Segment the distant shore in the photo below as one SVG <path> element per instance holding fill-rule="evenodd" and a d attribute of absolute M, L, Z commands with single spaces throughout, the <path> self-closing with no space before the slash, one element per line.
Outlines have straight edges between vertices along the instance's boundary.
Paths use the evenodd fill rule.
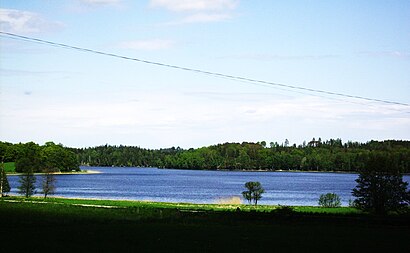
<path fill-rule="evenodd" d="M 62 172 L 54 172 L 50 174 L 57 175 L 69 175 L 86 174 L 98 174 L 103 173 L 97 170 L 80 170 L 80 171 Z M 9 176 L 17 175 L 21 175 L 24 173 L 5 173 Z M 34 175 L 43 175 L 46 173 L 34 173 Z"/>

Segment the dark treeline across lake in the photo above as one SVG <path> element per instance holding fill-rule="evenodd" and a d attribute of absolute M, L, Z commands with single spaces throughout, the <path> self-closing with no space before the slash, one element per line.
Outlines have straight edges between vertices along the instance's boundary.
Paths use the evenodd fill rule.
<path fill-rule="evenodd" d="M 227 143 L 194 149 L 185 149 L 175 148 L 155 150 L 142 149 L 138 147 L 120 146 L 111 146 L 107 145 L 91 148 L 75 150 L 80 163 L 92 166 L 108 166 L 159 167 L 179 169 L 197 169 L 214 170 L 218 169 L 229 170 L 271 170 L 332 171 L 357 172 L 363 169 L 371 169 L 376 159 L 379 164 L 389 160 L 389 170 L 398 170 L 405 173 L 410 171 L 410 141 L 391 140 L 381 141 L 372 141 L 365 143 L 354 142 L 350 141 L 343 143 L 341 139 L 332 139 L 323 141 L 319 138 L 318 140 L 313 139 L 300 145 L 290 145 L 287 140 L 281 144 L 274 142 L 268 143 L 264 142 L 252 143 L 248 142 L 238 143 Z"/>
<path fill-rule="evenodd" d="M 170 169 L 142 168 L 81 167 L 85 170 L 96 170 L 102 172 L 101 174 L 86 174 L 56 175 L 56 196 L 76 198 L 123 199 L 168 202 L 214 203 L 234 197 L 241 197 L 241 193 L 244 189 L 244 183 L 248 181 L 260 181 L 266 191 L 259 204 L 304 205 L 317 205 L 319 196 L 328 192 L 334 192 L 341 197 L 343 205 L 347 205 L 349 200 L 353 198 L 350 191 L 356 186 L 355 180 L 358 174 L 336 173 L 277 172 L 255 172 L 221 171 L 180 170 Z M 8 176 L 12 189 L 11 194 L 18 194 L 18 176 Z M 37 184 L 40 188 L 41 176 L 37 176 Z M 410 176 L 404 176 L 405 181 L 410 182 Z"/>
<path fill-rule="evenodd" d="M 339 139 L 332 139 L 323 141 L 319 138 L 300 145 L 291 145 L 287 142 L 280 144 L 276 142 L 267 143 L 263 141 L 256 143 L 245 142 L 241 143 L 227 143 L 192 149 L 171 148 L 161 149 L 148 149 L 132 146 L 113 146 L 107 145 L 82 149 L 70 148 L 49 142 L 41 146 L 35 143 L 15 144 L 0 142 L 0 157 L 4 158 L 4 162 L 16 162 L 16 171 L 22 171 L 26 166 L 37 172 L 47 168 L 60 171 L 79 170 L 79 165 L 98 166 L 137 167 L 152 167 L 182 169 L 213 170 L 269 170 L 334 171 L 357 172 L 363 169 L 375 169 L 373 164 L 383 164 L 386 160 L 388 164 L 387 169 L 410 174 L 410 141 L 393 140 L 379 141 L 370 141 L 366 143 L 353 142 L 349 141 L 344 143 Z"/>

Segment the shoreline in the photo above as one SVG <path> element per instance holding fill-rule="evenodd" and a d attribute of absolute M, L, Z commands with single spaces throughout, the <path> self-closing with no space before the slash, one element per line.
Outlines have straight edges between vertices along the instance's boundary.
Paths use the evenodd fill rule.
<path fill-rule="evenodd" d="M 80 170 L 82 171 L 64 172 L 56 172 L 50 173 L 53 175 L 73 175 L 90 174 L 100 174 L 103 172 L 96 170 Z M 22 173 L 6 173 L 7 176 L 18 176 L 24 174 Z M 46 174 L 42 172 L 40 173 L 32 173 L 35 175 L 42 175 Z"/>
<path fill-rule="evenodd" d="M 167 168 L 153 167 L 131 167 L 125 166 L 121 167 L 121 166 L 116 167 L 110 166 L 79 166 L 85 168 L 89 167 L 94 168 L 98 170 L 98 168 L 110 169 L 123 168 L 147 169 L 171 170 L 190 171 L 213 171 L 234 172 L 282 172 L 303 173 L 326 173 L 347 174 L 359 174 L 359 172 L 353 171 L 339 171 L 335 170 L 335 171 L 331 170 L 327 171 L 315 171 L 309 170 L 311 171 L 297 170 L 280 170 L 258 169 L 235 169 L 231 170 L 227 169 L 192 169 L 194 168 L 188 169 Z M 410 173 L 403 173 L 403 175 L 410 175 Z M 90 170 L 88 171 L 92 171 L 94 170 Z"/>
<path fill-rule="evenodd" d="M 301 170 L 280 170 L 258 169 L 236 169 L 232 170 L 226 169 L 185 169 L 170 168 L 150 167 L 136 167 L 120 166 L 116 167 L 110 166 L 83 166 L 83 165 L 79 167 L 88 168 L 86 167 L 94 168 L 98 170 L 98 168 L 110 169 L 123 168 L 147 169 L 171 170 L 188 171 L 213 171 L 234 172 L 280 172 L 301 173 L 323 173 L 344 174 L 360 174 L 360 172 L 356 171 L 343 171 L 333 170 L 325 171 L 311 170 L 307 171 Z M 410 176 L 410 172 L 408 173 L 402 173 L 403 176 Z"/>

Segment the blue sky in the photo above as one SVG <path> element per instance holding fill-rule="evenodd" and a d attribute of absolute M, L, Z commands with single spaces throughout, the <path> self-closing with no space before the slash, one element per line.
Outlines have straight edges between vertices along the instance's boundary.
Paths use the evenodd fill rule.
<path fill-rule="evenodd" d="M 358 141 L 393 139 L 410 139 L 410 106 L 392 105 L 280 88 L 276 86 L 263 86 L 200 74 L 17 40 L 0 35 L 0 140 L 12 142 L 34 141 L 40 143 L 51 141 L 74 147 L 82 147 L 109 144 L 135 145 L 148 148 L 179 146 L 186 148 L 204 146 L 226 142 L 256 141 L 301 143 L 318 137 Z M 15 1 L 3 0 L 0 4 L 0 31 L 152 61 L 284 84 L 410 104 L 410 1 L 261 1 L 217 0 L 149 0 L 143 1 L 99 0 L 49 1 Z"/>

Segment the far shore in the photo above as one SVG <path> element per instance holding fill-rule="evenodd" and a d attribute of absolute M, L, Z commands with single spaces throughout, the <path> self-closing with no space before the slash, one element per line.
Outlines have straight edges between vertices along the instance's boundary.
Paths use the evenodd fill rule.
<path fill-rule="evenodd" d="M 145 168 L 159 169 L 170 170 L 183 170 L 204 171 L 215 171 L 236 172 L 284 172 L 305 173 L 330 173 L 351 174 L 357 174 L 360 172 L 352 171 L 339 171 L 335 170 L 323 171 L 317 171 L 309 170 L 311 171 L 303 170 L 284 170 L 280 169 L 276 170 L 266 169 L 216 169 L 193 169 L 195 168 L 187 169 L 182 169 L 158 167 L 151 167 L 129 166 L 131 167 L 125 166 L 94 166 L 82 165 L 79 167 L 88 168 L 86 167 L 99 168 L 113 168 L 111 169 L 120 168 L 134 168 L 138 169 Z M 89 171 L 93 171 L 91 170 L 86 170 Z M 406 175 L 406 173 L 403 174 Z"/>
<path fill-rule="evenodd" d="M 148 167 L 130 166 L 132 167 L 124 166 L 92 166 L 82 165 L 79 167 L 88 168 L 86 167 L 99 168 L 114 168 L 112 169 L 119 168 L 134 168 L 138 169 L 145 168 L 159 169 L 170 170 L 183 170 L 204 171 L 214 171 L 235 172 L 281 172 L 302 173 L 325 173 L 346 174 L 360 174 L 360 172 L 356 171 L 346 171 L 330 170 L 326 171 L 310 170 L 284 170 L 280 169 L 276 170 L 264 169 L 235 169 L 231 170 L 227 169 L 185 169 L 167 168 L 153 167 Z M 402 175 L 408 176 L 410 173 L 402 173 Z M 101 173 L 103 172 L 98 172 Z"/>
<path fill-rule="evenodd" d="M 82 170 L 78 171 L 62 172 L 54 172 L 50 174 L 57 175 L 69 175 L 86 174 L 98 174 L 102 173 L 102 172 L 95 170 Z M 19 176 L 17 175 L 21 175 L 24 173 L 7 173 L 8 176 L 12 176 L 14 175 Z M 34 173 L 34 175 L 43 175 L 46 173 Z"/>

